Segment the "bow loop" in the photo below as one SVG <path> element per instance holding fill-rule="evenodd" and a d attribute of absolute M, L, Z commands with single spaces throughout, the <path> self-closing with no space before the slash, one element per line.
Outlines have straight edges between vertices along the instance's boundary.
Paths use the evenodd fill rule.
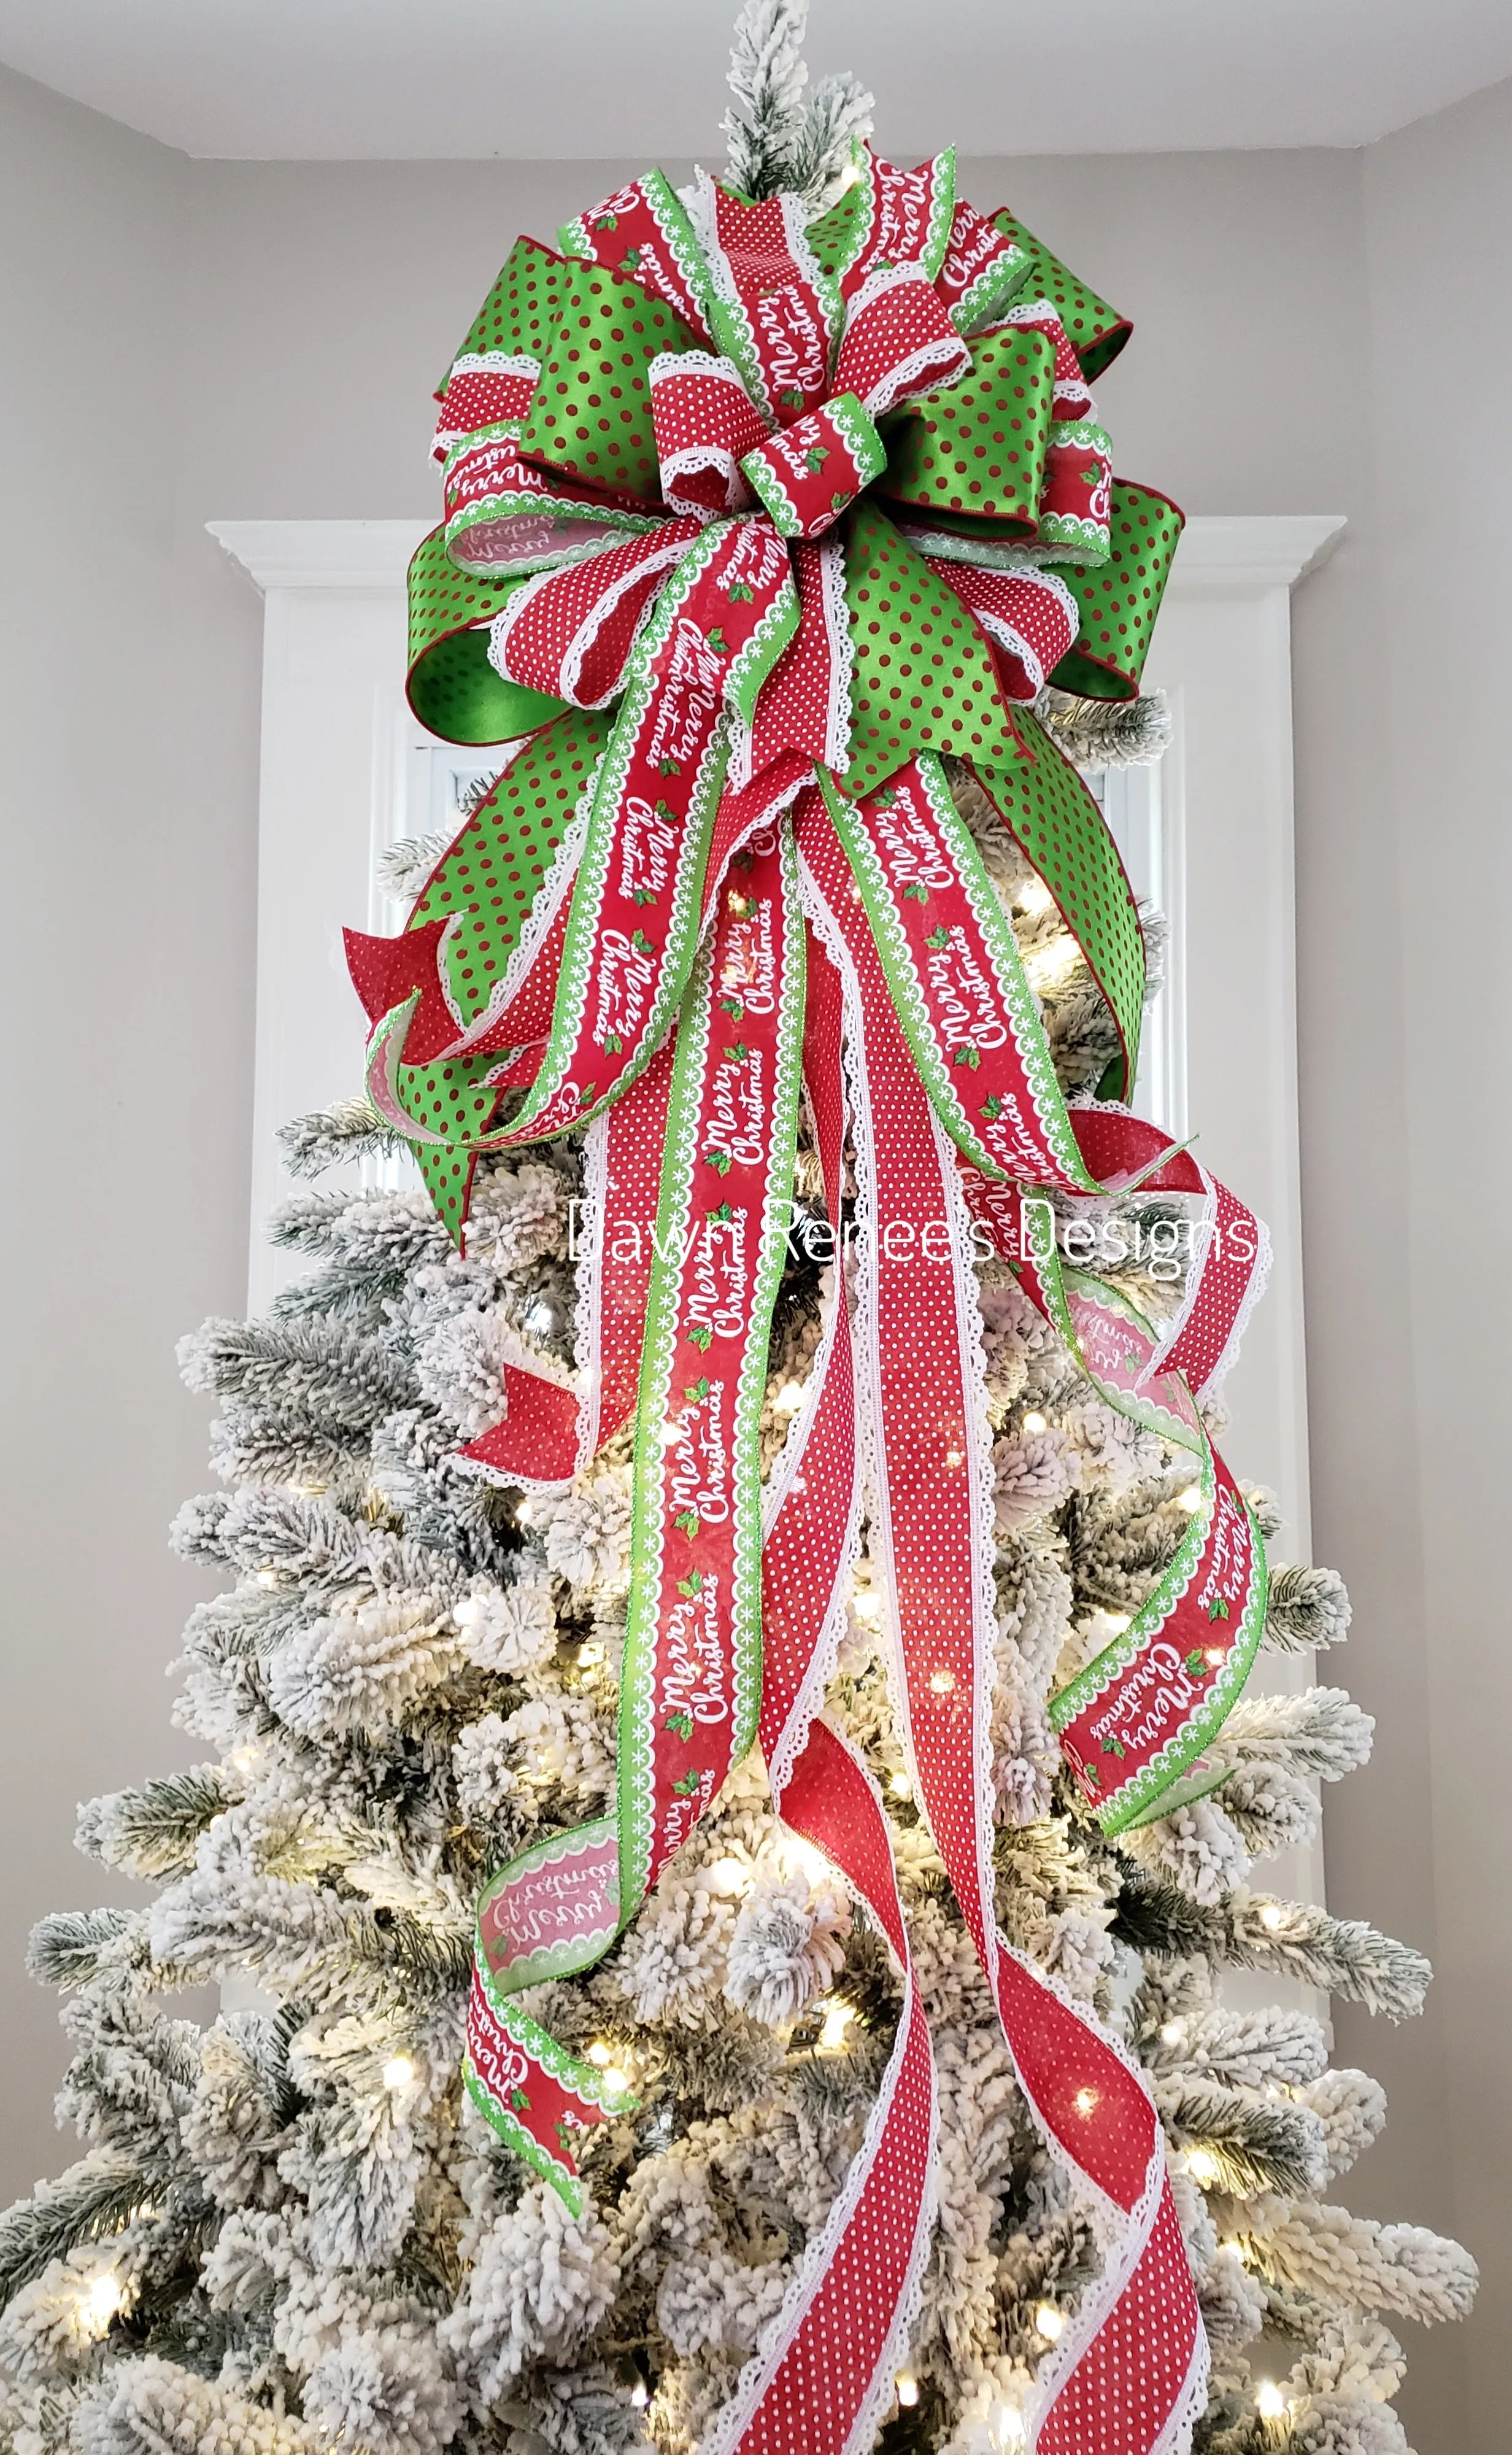
<path fill-rule="evenodd" d="M 854 393 L 840 393 L 789 427 L 780 430 L 744 456 L 741 472 L 783 538 L 817 538 L 881 474 L 887 457 L 875 424 Z"/>

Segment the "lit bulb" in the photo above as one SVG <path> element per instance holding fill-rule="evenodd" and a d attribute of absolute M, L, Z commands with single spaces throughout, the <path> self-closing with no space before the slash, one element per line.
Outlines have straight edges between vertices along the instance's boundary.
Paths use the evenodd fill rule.
<path fill-rule="evenodd" d="M 543 1335 L 551 1331 L 554 1325 L 554 1314 L 550 1305 L 543 1300 L 536 1300 L 525 1312 L 523 1325 L 527 1331 L 538 1335 Z"/>
<path fill-rule="evenodd" d="M 1219 2179 L 1220 2169 L 1217 2160 L 1207 2151 L 1196 2148 L 1187 2155 L 1187 2168 L 1194 2181 L 1202 2188 L 1210 2187 Z"/>
<path fill-rule="evenodd" d="M 732 1856 L 725 1856 L 714 1862 L 707 1871 L 709 1884 L 716 1894 L 728 1897 L 738 1896 L 749 1890 L 752 1880 L 752 1871 L 745 1862 Z"/>
<path fill-rule="evenodd" d="M 852 1608 L 857 1617 L 866 1620 L 875 1620 L 879 1616 L 881 1608 L 880 1597 L 873 1589 L 862 1589 L 852 1597 Z"/>
<path fill-rule="evenodd" d="M 578 1653 L 578 1662 L 581 1667 L 588 1668 L 601 1663 L 603 1659 L 603 1650 L 600 1644 L 586 1642 L 580 1646 Z"/>
<path fill-rule="evenodd" d="M 275 1589 L 279 1583 L 278 1572 L 271 1567 L 265 1567 L 257 1572 L 258 1584 L 268 1589 Z"/>
<path fill-rule="evenodd" d="M 913 1787 L 909 1776 L 900 1770 L 893 1774 L 890 1779 L 889 1787 L 892 1794 L 901 1799 L 910 1799 L 913 1795 Z"/>
<path fill-rule="evenodd" d="M 802 1406 L 804 1393 L 802 1386 L 796 1381 L 789 1380 L 779 1390 L 773 1403 L 775 1411 L 780 1414 L 793 1414 Z"/>
<path fill-rule="evenodd" d="M 1220 1647 L 1211 1647 L 1205 1650 L 1204 1658 L 1209 1665 L 1216 1668 L 1221 1665 L 1225 1658 L 1223 1651 Z"/>
<path fill-rule="evenodd" d="M 918 2380 L 909 2372 L 897 2375 L 895 2384 L 895 2388 L 897 2402 L 900 2406 L 912 2407 L 917 2404 L 920 2391 Z"/>
<path fill-rule="evenodd" d="M 124 2297 L 118 2276 L 111 2270 L 96 2277 L 84 2299 L 84 2313 L 91 2332 L 103 2335 L 123 2306 Z"/>
<path fill-rule="evenodd" d="M 1099 2091 L 1090 2087 L 1083 2087 L 1077 2092 L 1074 2100 L 1077 2112 L 1084 2119 L 1090 2119 L 1100 2100 Z"/>
<path fill-rule="evenodd" d="M 1033 1434 L 1042 1433 L 1047 1428 L 1047 1420 L 1044 1415 L 1037 1410 L 1032 1410 L 1024 1415 L 1021 1420 L 1021 1430 Z"/>
<path fill-rule="evenodd" d="M 1080 957 L 1081 950 L 1076 939 L 1064 933 L 1058 933 L 1042 946 L 1034 950 L 1026 960 L 1025 968 L 1046 982 L 1052 981 L 1074 965 Z"/>
<path fill-rule="evenodd" d="M 1056 2305 L 1047 2302 L 1041 2302 L 1037 2307 L 1035 2314 L 1035 2323 L 1037 2331 L 1045 2342 L 1053 2343 L 1058 2341 L 1064 2329 L 1064 2317 Z"/>
<path fill-rule="evenodd" d="M 409 2085 L 415 2077 L 415 2067 L 410 2057 L 400 2054 L 390 2059 L 383 2067 L 382 2078 L 385 2088 L 390 2091 L 397 2091 Z"/>
<path fill-rule="evenodd" d="M 602 2083 L 605 2090 L 613 2094 L 621 2095 L 628 2091 L 630 2084 L 627 2073 L 612 2063 L 604 2068 L 602 2074 Z"/>
<path fill-rule="evenodd" d="M 1284 1912 L 1276 1902 L 1269 1902 L 1262 1906 L 1260 1912 L 1260 1924 L 1268 1931 L 1274 1933 L 1280 1931 L 1284 1922 Z"/>
<path fill-rule="evenodd" d="M 852 2006 L 839 2001 L 832 2001 L 822 2006 L 824 2018 L 818 2041 L 819 2050 L 829 2052 L 843 2052 L 846 2046 L 846 2029 L 855 2016 Z"/>
<path fill-rule="evenodd" d="M 1030 914 L 1039 913 L 1049 909 L 1054 900 L 1051 892 L 1041 879 L 1033 878 L 1016 891 L 1016 899 L 1020 908 Z"/>
<path fill-rule="evenodd" d="M 830 1875 L 830 1862 L 816 1847 L 800 1836 L 790 1834 L 783 1836 L 782 1854 L 790 1870 L 804 1876 L 812 1886 L 823 1880 Z"/>
<path fill-rule="evenodd" d="M 250 1773 L 259 1760 L 260 1751 L 255 1745 L 249 1743 L 237 1748 L 231 1755 L 230 1762 L 238 1772 Z"/>
<path fill-rule="evenodd" d="M 1287 2409 L 1287 2400 L 1276 2383 L 1267 2380 L 1260 2383 L 1256 2395 L 1257 2407 L 1261 2419 L 1274 2420 L 1283 2417 Z"/>
<path fill-rule="evenodd" d="M 637 2378 L 631 2391 L 630 2403 L 636 2408 L 642 2408 L 648 2404 L 649 2392 L 645 2380 Z"/>
<path fill-rule="evenodd" d="M 1176 1495 L 1176 1505 L 1188 1513 L 1196 1513 L 1202 1506 L 1202 1496 L 1200 1487 L 1194 1485 L 1188 1487 Z"/>
<path fill-rule="evenodd" d="M 1183 2041 L 1186 2034 L 1184 2021 L 1175 2019 L 1162 2025 L 1159 2033 L 1161 2042 L 1171 2046 L 1178 2045 Z"/>
<path fill-rule="evenodd" d="M 587 2059 L 600 2069 L 606 2068 L 612 2061 L 612 2049 L 601 2040 L 595 2040 L 587 2048 Z"/>
<path fill-rule="evenodd" d="M 1131 1622 L 1131 1614 L 1114 1612 L 1102 1613 L 1106 1623 L 1118 1633 L 1121 1633 L 1127 1629 Z"/>
<path fill-rule="evenodd" d="M 533 1523 L 531 1502 L 527 1499 L 520 1502 L 516 1510 L 516 1521 L 521 1524 L 528 1524 Z"/>
<path fill-rule="evenodd" d="M 930 1674 L 929 1687 L 935 1694 L 943 1696 L 952 1693 L 956 1685 L 956 1676 L 953 1671 L 943 1665 Z"/>
<path fill-rule="evenodd" d="M 1021 2446 L 1026 2436 L 1022 2415 L 1015 2406 L 1003 2402 L 994 2408 L 990 2423 L 996 2446 L 1005 2450 Z"/>

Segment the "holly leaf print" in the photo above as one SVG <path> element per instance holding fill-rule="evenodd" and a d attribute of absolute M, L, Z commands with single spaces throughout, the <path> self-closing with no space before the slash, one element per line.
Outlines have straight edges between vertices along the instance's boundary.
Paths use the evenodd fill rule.
<path fill-rule="evenodd" d="M 674 1795 L 680 1796 L 691 1796 L 699 1787 L 701 1780 L 701 1769 L 694 1768 L 672 1784 Z"/>
<path fill-rule="evenodd" d="M 722 656 L 730 654 L 729 645 L 721 627 L 716 625 L 706 634 L 707 643 L 716 654 Z"/>
<path fill-rule="evenodd" d="M 700 1522 L 697 1511 L 690 1507 L 675 1515 L 673 1523 L 690 1541 L 696 1538 Z"/>
<path fill-rule="evenodd" d="M 1003 1101 L 994 1093 L 981 1106 L 979 1113 L 987 1122 L 996 1122 L 1003 1113 Z"/>
<path fill-rule="evenodd" d="M 948 927 L 941 923 L 925 938 L 925 944 L 934 950 L 943 950 L 950 943 Z"/>
<path fill-rule="evenodd" d="M 685 1741 L 692 1737 L 694 1726 L 691 1714 L 679 1711 L 669 1714 L 664 1721 L 664 1731 Z"/>
<path fill-rule="evenodd" d="M 692 1403 L 701 1403 L 710 1393 L 711 1384 L 707 1376 L 701 1376 L 695 1384 L 685 1385 L 685 1397 Z M 692 1591 L 696 1592 L 701 1584 L 701 1576 L 696 1579 Z"/>
<path fill-rule="evenodd" d="M 688 1331 L 687 1335 L 690 1342 L 705 1353 L 712 1343 L 712 1330 L 704 1325 Z"/>
<path fill-rule="evenodd" d="M 730 1153 L 717 1149 L 706 1151 L 703 1155 L 704 1164 L 713 1168 L 722 1176 L 729 1173 L 732 1164 Z"/>

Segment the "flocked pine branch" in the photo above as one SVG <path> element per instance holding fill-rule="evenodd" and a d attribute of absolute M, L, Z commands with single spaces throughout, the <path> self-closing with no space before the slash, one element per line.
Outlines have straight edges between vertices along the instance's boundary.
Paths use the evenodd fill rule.
<path fill-rule="evenodd" d="M 851 172 L 856 150 L 870 132 L 873 97 L 852 74 L 822 79 L 806 102 L 807 71 L 802 56 L 808 0 L 748 0 L 736 26 L 729 80 L 736 103 L 720 124 L 730 148 L 725 176 L 730 186 L 755 200 L 788 191 L 800 193 L 811 214 L 822 213 L 840 193 Z"/>
<path fill-rule="evenodd" d="M 1090 700 L 1048 686 L 1037 701 L 1035 714 L 1058 748 L 1077 767 L 1089 771 L 1153 763 L 1162 756 L 1171 739 L 1172 719 L 1163 692 L 1119 701 Z"/>

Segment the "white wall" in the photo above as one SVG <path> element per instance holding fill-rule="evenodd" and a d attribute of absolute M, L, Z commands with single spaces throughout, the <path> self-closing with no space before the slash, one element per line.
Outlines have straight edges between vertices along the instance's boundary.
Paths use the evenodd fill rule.
<path fill-rule="evenodd" d="M 0 71 L 0 271 L 18 304 L 0 416 L 9 554 L 0 569 L 12 910 L 11 1140 L 12 1506 L 0 1847 L 0 1965 L 12 1970 L 33 1917 L 108 1890 L 67 1848 L 74 1799 L 183 1758 L 160 1674 L 196 1585 L 163 1553 L 160 1529 L 179 1496 L 203 1484 L 203 1411 L 173 1381 L 171 1339 L 244 1284 L 259 605 L 201 528 L 209 517 L 427 516 L 428 395 L 518 227 L 539 233 L 619 182 L 624 164 L 191 164 Z M 1014 208 L 1136 319 L 1136 341 L 1099 391 L 1124 466 L 1200 511 L 1345 511 L 1345 543 L 1296 599 L 1301 1055 L 1316 1554 L 1345 1571 L 1358 1619 L 1340 1674 L 1381 1718 L 1375 1766 L 1337 1792 L 1327 1833 L 1332 1900 L 1428 1948 L 1441 1971 L 1426 2020 L 1396 2033 L 1344 2014 L 1346 2052 L 1387 2080 L 1394 2120 L 1347 2187 L 1352 2205 L 1461 2229 L 1489 2268 L 1482 2318 L 1418 2343 L 1403 2411 L 1420 2455 L 1500 2455 L 1512 2357 L 1498 2321 L 1512 2149 L 1497 2083 L 1511 2008 L 1496 1915 L 1508 1892 L 1490 1741 L 1504 1674 L 1495 1486 L 1510 1358 L 1495 1309 L 1435 1269 L 1441 1187 L 1478 1205 L 1477 1254 L 1501 1253 L 1496 1024 L 1507 904 L 1497 659 L 1510 627 L 1497 598 L 1506 520 L 1508 86 L 1360 154 L 1319 152 L 965 163 L 966 192 Z M 21 1981 L 0 2171 L 0 2198 L 60 2159 L 47 2112 L 61 2059 L 49 2003 Z M 1406 917 L 1429 875 L 1436 889 L 1431 995 Z M 79 347 L 91 382 L 60 406 L 56 372 Z M 1452 1721 L 1448 1679 L 1466 1688 L 1473 1750 Z M 66 1004 L 47 929 L 68 944 Z M 68 485 L 88 449 L 88 503 Z"/>

